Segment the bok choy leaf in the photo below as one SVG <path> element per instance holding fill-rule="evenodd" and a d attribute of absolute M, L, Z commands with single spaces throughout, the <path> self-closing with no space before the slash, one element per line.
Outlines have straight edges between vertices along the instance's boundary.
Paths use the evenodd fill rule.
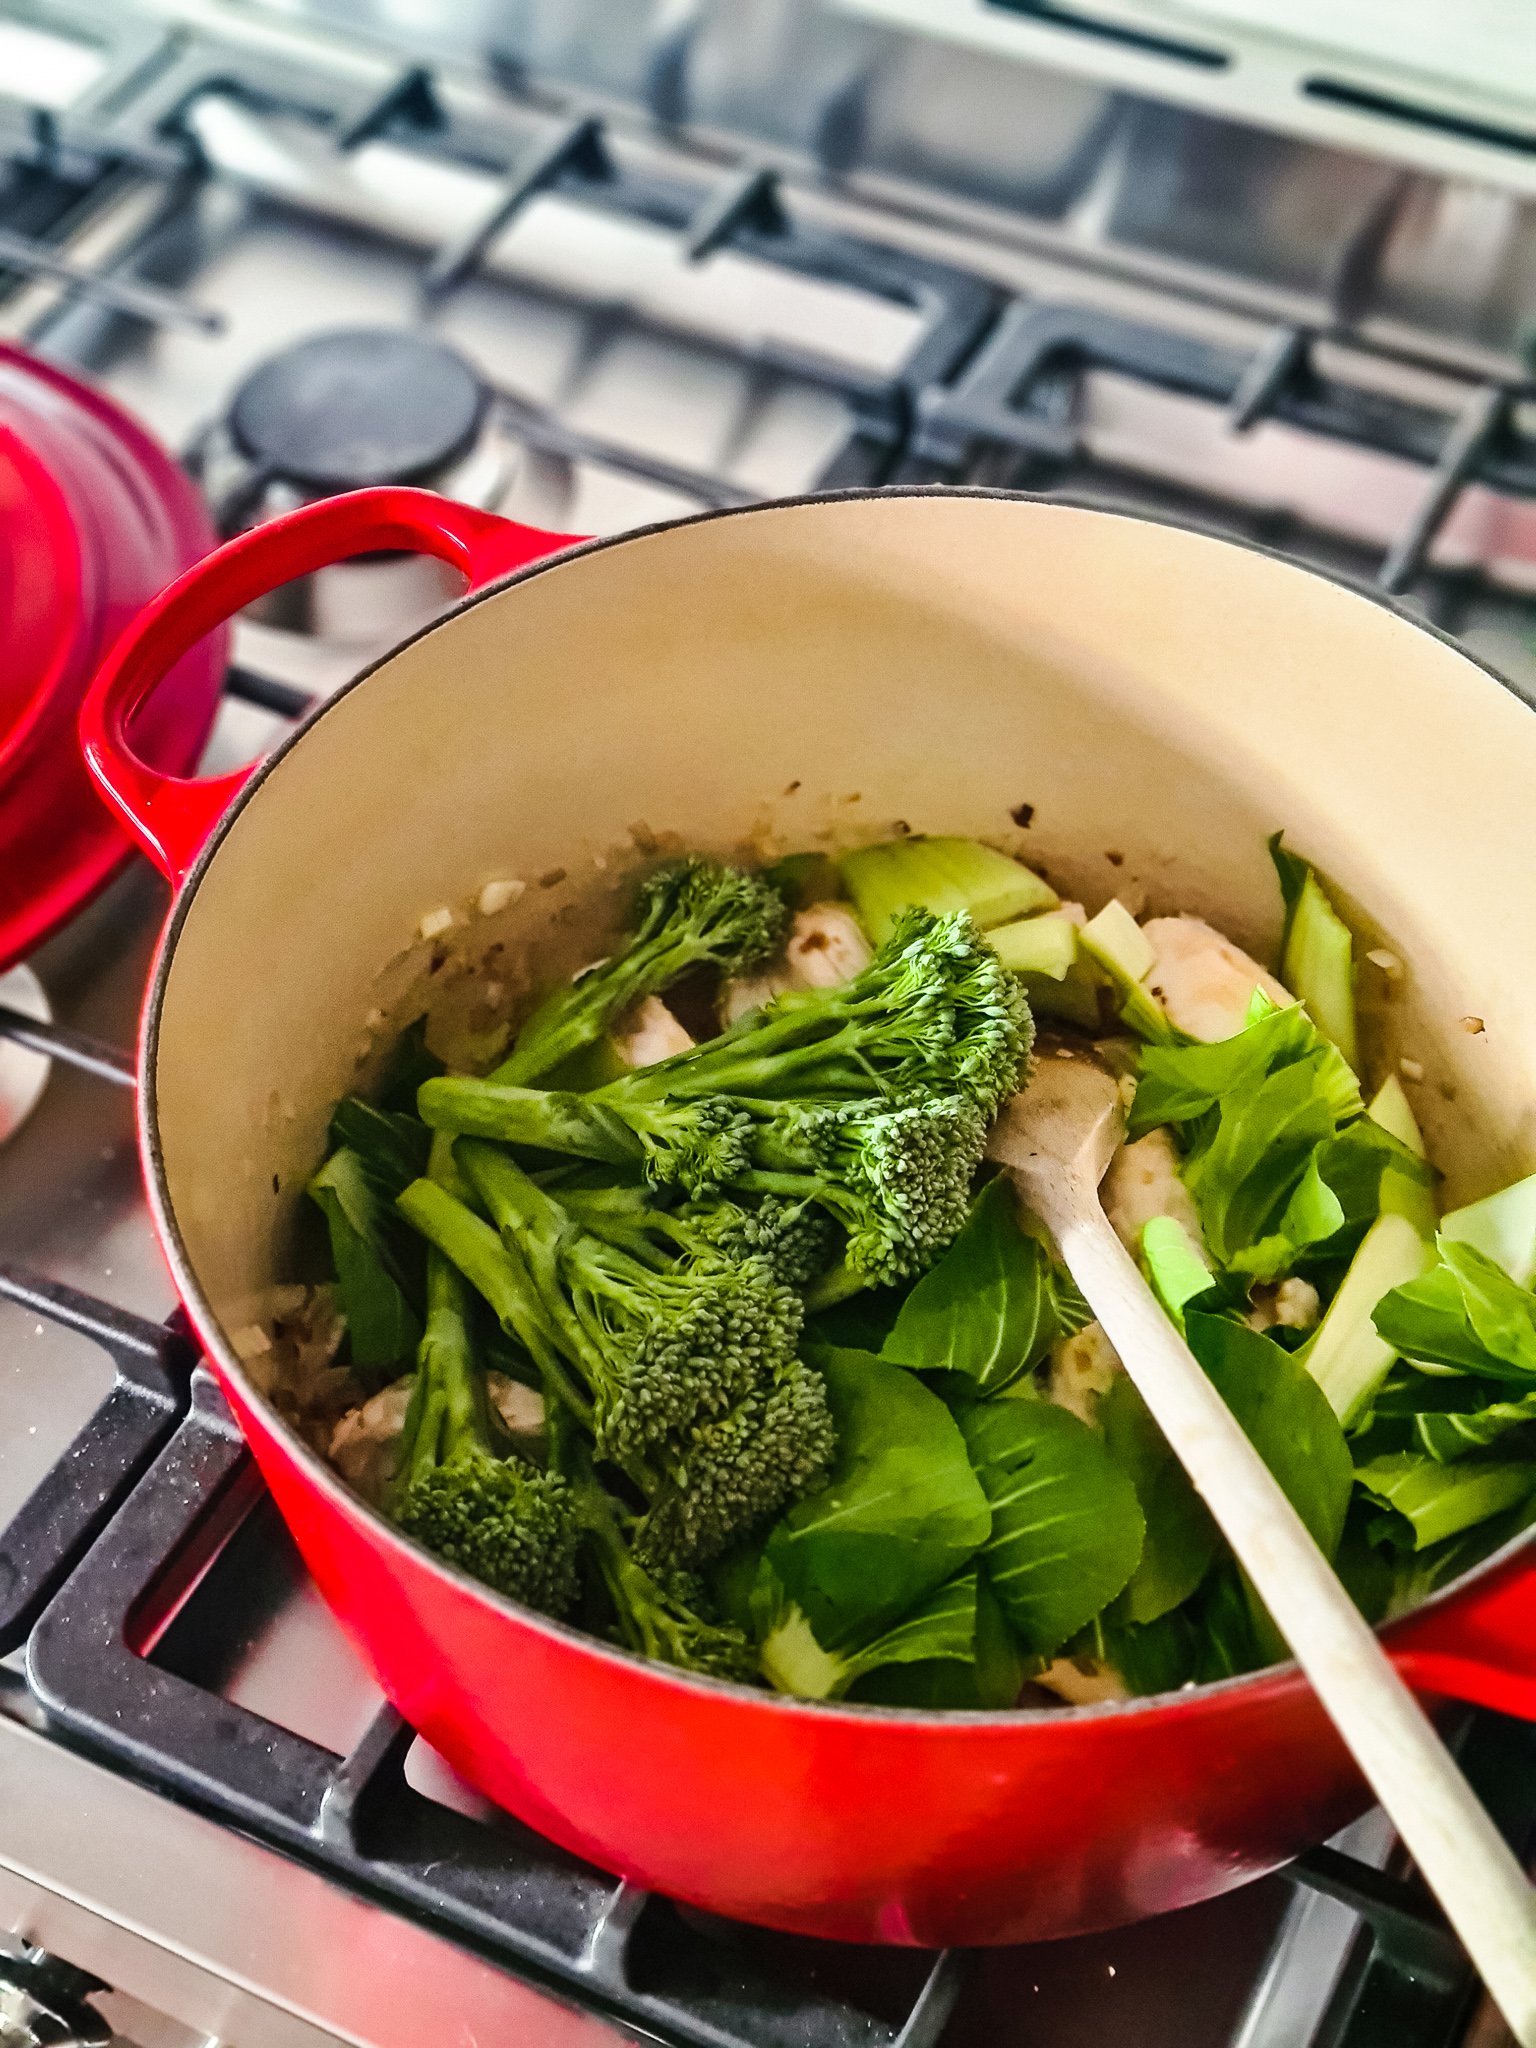
<path fill-rule="evenodd" d="M 987 1574 L 1004 1615 L 1027 1652 L 1048 1657 L 1095 1616 L 1125 1587 L 1140 1559 L 1146 1525 L 1132 1479 L 1116 1465 L 1096 1433 L 1067 1410 L 1040 1401 L 1007 1399 L 977 1403 L 961 1411 L 959 1421 L 969 1453 L 992 1511 L 992 1529 L 982 1554 Z"/>
<path fill-rule="evenodd" d="M 1413 1547 L 1418 1550 L 1453 1536 L 1525 1500 L 1536 1488 L 1536 1463 L 1439 1463 L 1427 1455 L 1405 1452 L 1376 1458 L 1358 1469 L 1355 1476 L 1360 1486 L 1373 1498 L 1405 1518 L 1411 1527 Z"/>
<path fill-rule="evenodd" d="M 804 1615 L 815 1641 L 830 1653 L 865 1641 L 903 1616 L 972 1557 L 986 1540 L 993 1517 L 959 1429 L 943 1402 L 906 1369 L 857 1350 L 813 1349 L 810 1359 L 825 1379 L 838 1448 L 825 1485 L 792 1506 L 771 1531 L 764 1554 L 789 1599 Z"/>
<path fill-rule="evenodd" d="M 362 1367 L 389 1366 L 413 1357 L 422 1335 L 421 1319 L 406 1292 L 411 1241 L 396 1217 L 392 1198 L 380 1191 L 357 1152 L 343 1147 L 335 1151 L 309 1183 L 307 1191 L 325 1216 L 337 1278 L 337 1297 L 346 1321 L 353 1364 Z"/>
<path fill-rule="evenodd" d="M 1536 1384 L 1536 1296 L 1511 1280 L 1502 1267 L 1472 1243 L 1455 1241 L 1442 1233 L 1438 1241 L 1439 1261 L 1430 1271 L 1387 1294 L 1375 1307 L 1372 1321 L 1384 1341 L 1409 1358 L 1496 1380 Z"/>
<path fill-rule="evenodd" d="M 912 1287 L 881 1350 L 881 1357 L 916 1369 L 942 1369 L 966 1375 L 983 1395 L 1001 1391 L 1042 1360 L 1063 1330 L 1054 1291 L 1052 1262 L 1043 1244 L 1020 1229 L 1015 1192 L 1007 1176 L 999 1176 L 982 1188 L 961 1231 L 939 1261 Z"/>

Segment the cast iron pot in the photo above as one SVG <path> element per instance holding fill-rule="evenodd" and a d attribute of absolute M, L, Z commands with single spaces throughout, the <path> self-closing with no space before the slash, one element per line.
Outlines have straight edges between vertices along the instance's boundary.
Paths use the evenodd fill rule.
<path fill-rule="evenodd" d="M 1241 942 L 1272 954 L 1279 918 L 1265 837 L 1282 825 L 1409 968 L 1366 1018 L 1373 1065 L 1419 1062 L 1414 1100 L 1454 1205 L 1536 1168 L 1535 717 L 1456 647 L 1396 611 L 1261 552 L 1120 513 L 969 491 L 858 495 L 765 506 L 576 546 L 416 493 L 384 490 L 307 508 L 238 539 L 187 574 L 139 618 L 100 674 L 82 720 L 87 759 L 107 799 L 180 887 L 143 1014 L 140 1109 L 143 1162 L 164 1248 L 209 1357 L 315 1580 L 391 1699 L 459 1771 L 527 1823 L 605 1868 L 717 1913 L 838 1939 L 926 1944 L 1018 1942 L 1094 1930 L 1201 1900 L 1274 1867 L 1364 1809 L 1367 1790 L 1293 1665 L 1164 1697 L 1069 1710 L 945 1714 L 794 1702 L 653 1666 L 504 1601 L 421 1550 L 365 1507 L 268 1407 L 239 1356 L 291 1277 L 296 1217 L 336 1099 L 372 1071 L 365 1023 L 472 998 L 471 969 L 515 981 L 528 960 L 567 967 L 601 949 L 639 844 L 769 852 L 914 829 L 980 835 L 1015 847 L 1093 908 L 1114 889 L 1212 915 Z M 123 723 L 197 638 L 258 591 L 346 555 L 388 546 L 438 553 L 474 580 L 522 563 L 359 677 L 244 783 L 176 783 L 133 759 Z M 1414 1688 L 1536 1718 L 1536 1538 L 1521 1538 L 1383 1635 Z M 486 882 L 528 885 L 490 918 L 476 912 Z"/>

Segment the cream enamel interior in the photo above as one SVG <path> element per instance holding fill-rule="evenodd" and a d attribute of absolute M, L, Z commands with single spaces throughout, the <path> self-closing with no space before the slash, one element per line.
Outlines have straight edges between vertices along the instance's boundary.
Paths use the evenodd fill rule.
<path fill-rule="evenodd" d="M 1403 1054 L 1425 1069 L 1410 1093 L 1455 1203 L 1536 1168 L 1535 716 L 1469 660 L 1380 606 L 1265 555 L 1122 515 L 983 495 L 925 494 L 778 505 L 634 537 L 540 571 L 448 617 L 335 703 L 261 782 L 208 865 L 180 924 L 163 989 L 152 1099 L 167 1201 L 196 1287 L 227 1334 L 262 1317 L 273 1284 L 291 1277 L 291 1224 L 335 1098 L 357 1084 L 369 1012 L 408 1017 L 436 953 L 480 956 L 493 942 L 569 968 L 594 946 L 649 829 L 703 849 L 779 851 L 887 835 L 895 822 L 1006 844 L 1095 908 L 1112 893 L 1144 888 L 1150 908 L 1199 910 L 1269 959 L 1278 929 L 1278 897 L 1264 841 L 1277 826 L 1327 873 L 1364 929 L 1408 964 L 1395 988 L 1364 967 L 1374 1081 Z M 520 898 L 492 920 L 471 909 L 485 881 L 524 879 Z M 460 915 L 433 948 L 419 939 L 419 920 L 440 905 Z"/>

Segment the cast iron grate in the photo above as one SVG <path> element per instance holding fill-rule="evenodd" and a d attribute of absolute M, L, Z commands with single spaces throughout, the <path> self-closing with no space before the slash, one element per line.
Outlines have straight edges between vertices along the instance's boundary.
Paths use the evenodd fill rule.
<path fill-rule="evenodd" d="M 691 264 L 726 249 L 795 276 L 846 287 L 919 316 L 903 360 L 878 373 L 773 339 L 701 345 L 834 391 L 846 401 L 851 431 L 819 479 L 824 487 L 878 483 L 901 452 L 917 392 L 958 368 L 996 317 L 1003 295 L 961 268 L 819 224 L 798 212 L 775 168 L 746 158 L 725 166 L 676 149 L 663 165 L 636 156 L 597 111 L 511 90 L 473 110 L 420 65 L 361 64 L 348 73 L 263 43 L 237 42 L 202 26 L 168 27 L 153 48 L 145 47 L 146 24 L 98 2 L 71 9 L 71 32 L 91 39 L 106 67 L 90 91 L 47 123 L 47 149 L 37 140 L 36 113 L 0 90 L 0 152 L 20 164 L 61 154 L 106 179 L 120 167 L 174 182 L 215 173 L 196 134 L 195 109 L 210 96 L 230 100 L 258 116 L 294 118 L 326 139 L 340 157 L 376 141 L 491 176 L 495 183 L 482 217 L 426 255 L 419 278 L 423 305 L 429 311 L 475 278 L 490 247 L 533 200 L 548 192 L 673 235 Z M 135 271 L 156 268 L 154 236 L 95 270 L 75 271 L 41 235 L 0 232 L 0 270 L 65 277 L 78 295 L 152 323 L 207 327 L 218 319 L 172 291 L 138 282 Z M 600 461 L 715 503 L 745 502 L 752 494 L 580 433 L 555 416 L 501 394 L 512 429 L 545 454 Z M 630 307 L 625 323 L 639 331 L 672 331 Z M 520 288 L 562 300 L 557 288 L 525 284 Z M 180 233 L 173 219 L 160 225 L 170 241 Z"/>
<path fill-rule="evenodd" d="M 173 182 L 216 174 L 196 136 L 195 108 L 211 94 L 232 100 L 255 115 L 296 119 L 342 157 L 374 141 L 493 176 L 484 214 L 423 259 L 422 303 L 434 307 L 475 277 L 494 241 L 543 192 L 668 231 L 693 262 L 726 248 L 794 274 L 849 286 L 921 315 L 905 360 L 875 375 L 768 342 L 723 351 L 837 389 L 848 405 L 851 431 L 820 477 L 822 487 L 968 478 L 1003 451 L 1024 462 L 1021 480 L 1033 487 L 1081 466 L 1085 451 L 1072 420 L 1072 385 L 1085 370 L 1107 369 L 1221 406 L 1239 433 L 1269 419 L 1409 462 L 1429 473 L 1418 504 L 1376 569 L 1384 588 L 1401 593 L 1420 577 L 1436 538 L 1471 483 L 1520 499 L 1536 497 L 1535 379 L 1518 371 L 1481 377 L 1428 341 L 1411 348 L 1379 341 L 1360 327 L 1408 186 L 1402 179 L 1335 252 L 1326 318 L 1312 324 L 1281 322 L 1252 350 L 1201 341 L 1182 323 L 1124 319 L 1067 300 L 1011 297 L 969 270 L 809 219 L 782 169 L 748 144 L 690 137 L 683 74 L 701 10 L 661 11 L 643 74 L 652 130 L 638 155 L 621 123 L 568 90 L 502 68 L 499 95 L 465 94 L 446 71 L 376 50 L 350 69 L 270 37 L 259 43 L 201 25 L 165 29 L 82 0 L 70 22 L 102 52 L 105 70 L 92 88 L 57 116 L 0 95 L 0 147 L 24 179 L 62 178 L 83 190 L 124 170 Z M 715 504 L 751 497 L 715 477 L 684 475 L 662 459 L 594 442 L 553 415 L 508 401 L 511 428 L 550 455 L 599 460 Z M 135 274 L 155 267 L 152 239 L 71 280 L 76 292 L 147 320 L 197 326 L 217 319 Z M 69 214 L 32 216 L 18 188 L 16 227 L 0 246 L 0 264 L 45 274 L 61 260 L 49 243 Z M 1445 382 L 1445 410 L 1372 388 L 1371 363 L 1433 373 Z M 627 322 L 644 330 L 650 319 L 629 308 Z"/>
<path fill-rule="evenodd" d="M 114 1380 L 104 1399 L 0 1533 L 0 1656 L 14 1650 L 81 1554 L 105 1526 L 135 1480 L 171 1432 L 186 1403 L 188 1380 L 197 1354 L 178 1313 L 167 1325 L 155 1325 L 61 1284 L 0 1261 L 0 1296 L 96 1341 L 113 1361 Z"/>
<path fill-rule="evenodd" d="M 29 1684 L 51 1727 L 159 1790 L 323 1868 L 330 1876 L 430 1923 L 563 1994 L 690 2048 L 928 2048 L 939 2039 L 963 1982 L 962 1955 L 825 1949 L 817 1965 L 788 1980 L 756 1964 L 745 1929 L 742 1943 L 712 1938 L 695 1919 L 660 1928 L 678 1909 L 603 1874 L 511 1822 L 489 1827 L 426 1798 L 406 1782 L 404 1766 L 415 1732 L 386 1706 L 345 1759 L 180 1676 L 173 1618 L 150 1657 L 138 1653 L 144 1612 L 175 1613 L 191 1585 L 265 1498 L 231 1416 L 210 1375 L 194 1373 L 191 1407 L 173 1437 L 33 1630 L 26 1653 Z"/>

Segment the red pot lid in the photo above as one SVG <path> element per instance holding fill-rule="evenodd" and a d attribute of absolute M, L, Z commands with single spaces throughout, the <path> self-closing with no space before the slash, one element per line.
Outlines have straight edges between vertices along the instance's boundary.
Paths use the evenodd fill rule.
<path fill-rule="evenodd" d="M 114 403 L 21 350 L 0 344 L 0 681 L 0 970 L 31 951 L 100 890 L 131 852 L 130 844 L 94 791 L 79 752 L 75 727 L 81 700 L 98 663 L 143 604 L 213 546 L 215 537 L 192 482 L 148 434 Z M 194 769 L 215 716 L 224 667 L 223 635 L 214 635 L 185 658 L 134 731 L 142 757 L 172 774 Z"/>

